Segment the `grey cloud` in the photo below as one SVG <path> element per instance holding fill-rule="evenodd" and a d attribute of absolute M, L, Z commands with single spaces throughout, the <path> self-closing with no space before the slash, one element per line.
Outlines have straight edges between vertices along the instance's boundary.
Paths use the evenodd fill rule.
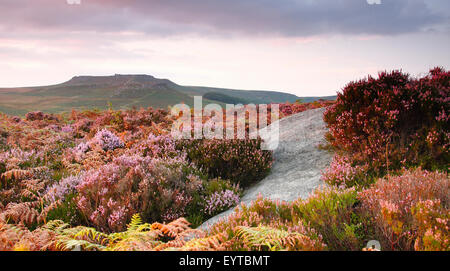
<path fill-rule="evenodd" d="M 202 35 L 228 35 L 232 34 L 255 35 L 275 35 L 301 37 L 324 34 L 365 34 L 392 35 L 419 31 L 423 29 L 449 25 L 448 4 L 448 0 L 431 0 L 430 5 L 424 0 L 382 0 L 382 5 L 368 5 L 366 0 L 218 0 L 82 0 L 82 4 L 78 6 L 67 5 L 65 0 L 0 0 L 0 27 L 16 31 L 31 29 L 42 31 L 87 31 L 104 32 L 135 31 L 155 35 L 197 34 Z"/>

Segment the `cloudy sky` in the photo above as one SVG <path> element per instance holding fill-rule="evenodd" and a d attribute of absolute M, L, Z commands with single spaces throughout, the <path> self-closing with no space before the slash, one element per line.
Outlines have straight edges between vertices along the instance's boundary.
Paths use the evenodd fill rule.
<path fill-rule="evenodd" d="M 103 75 L 140 73 L 168 79 L 183 85 L 199 85 L 245 89 L 274 90 L 289 92 L 301 96 L 332 95 L 348 82 L 382 70 L 399 69 L 418 75 L 435 66 L 450 68 L 450 1 L 446 0 L 161 0 L 81 0 L 81 5 L 69 5 L 73 0 L 0 0 L 0 87 L 30 86 L 60 83 L 76 75 Z"/>

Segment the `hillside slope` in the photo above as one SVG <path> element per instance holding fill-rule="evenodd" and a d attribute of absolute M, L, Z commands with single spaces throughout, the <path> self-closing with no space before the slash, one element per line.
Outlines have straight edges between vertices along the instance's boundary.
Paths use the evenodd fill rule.
<path fill-rule="evenodd" d="M 280 92 L 266 91 L 249 91 L 187 86 L 182 86 L 166 79 L 161 79 L 148 75 L 121 75 L 117 74 L 113 76 L 77 76 L 66 82 L 58 85 L 20 88 L 6 88 L 0 89 L 0 112 L 22 115 L 28 112 L 38 110 L 53 113 L 68 111 L 72 109 L 90 109 L 94 108 L 105 109 L 110 105 L 117 109 L 136 107 L 146 107 L 165 108 L 170 105 L 181 103 L 193 105 L 193 96 L 205 96 L 210 98 L 204 100 L 204 104 L 211 103 L 217 103 L 222 105 L 226 103 L 268 103 L 293 102 L 300 98 L 294 95 Z"/>

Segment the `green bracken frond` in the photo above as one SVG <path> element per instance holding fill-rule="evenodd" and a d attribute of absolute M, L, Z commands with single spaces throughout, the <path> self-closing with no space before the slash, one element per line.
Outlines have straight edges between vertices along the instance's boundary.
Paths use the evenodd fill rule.
<path fill-rule="evenodd" d="M 253 249 L 260 250 L 265 250 L 278 251 L 282 250 L 291 249 L 301 246 L 303 242 L 306 237 L 300 233 L 287 231 L 264 226 L 252 227 L 239 226 L 234 229 L 236 236 L 242 240 L 246 246 Z"/>
<path fill-rule="evenodd" d="M 97 231 L 95 228 L 80 226 L 71 228 L 68 224 L 60 220 L 50 221 L 44 226 L 45 229 L 57 234 L 52 246 L 58 250 L 98 250 L 121 251 L 127 251 L 162 250 L 168 248 L 181 248 L 185 243 L 186 234 L 193 234 L 188 225 L 189 224 L 184 218 L 180 218 L 167 224 L 155 223 L 151 224 L 143 222 L 140 216 L 137 214 L 132 217 L 126 231 L 108 234 Z M 207 242 L 202 245 L 207 246 Z"/>
<path fill-rule="evenodd" d="M 139 214 L 134 214 L 132 217 L 130 224 L 128 226 L 127 231 L 132 231 L 137 230 L 140 225 L 143 224 L 142 218 L 141 218 Z"/>
<path fill-rule="evenodd" d="M 106 247 L 98 244 L 92 243 L 88 241 L 84 240 L 69 239 L 65 240 L 60 240 L 60 241 L 57 245 L 58 248 L 68 251 L 69 250 L 82 250 L 80 249 L 87 250 L 95 250 L 100 251 L 106 249 Z"/>
<path fill-rule="evenodd" d="M 48 222 L 46 223 L 48 224 L 44 225 L 44 228 L 54 232 L 56 233 L 60 233 L 64 230 L 70 227 L 70 225 L 60 220 L 53 220 Z"/>
<path fill-rule="evenodd" d="M 111 239 L 109 235 L 98 231 L 93 228 L 85 227 L 81 226 L 72 228 L 68 228 L 68 225 L 59 221 L 52 221 L 46 224 L 47 229 L 52 231 L 56 233 L 57 237 L 55 243 L 55 247 L 62 250 L 71 250 L 79 248 L 85 250 L 103 250 L 111 243 Z"/>
<path fill-rule="evenodd" d="M 93 228 L 82 228 L 78 233 L 73 236 L 73 238 L 80 240 L 84 240 L 98 244 L 102 245 L 106 245 L 110 242 L 110 238 L 109 235 L 101 232 L 99 232 Z"/>

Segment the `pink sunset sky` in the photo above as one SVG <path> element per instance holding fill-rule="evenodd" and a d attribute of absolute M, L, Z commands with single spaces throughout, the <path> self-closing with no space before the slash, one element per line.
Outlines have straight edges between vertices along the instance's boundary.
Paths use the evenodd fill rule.
<path fill-rule="evenodd" d="M 401 69 L 416 76 L 435 66 L 450 67 L 450 0 L 382 0 L 380 4 L 369 5 L 367 0 L 192 0 L 81 0 L 81 5 L 69 5 L 66 0 L 0 0 L 0 87 L 16 87 L 45 85 L 61 83 L 76 75 L 147 74 L 162 78 L 167 78 L 179 84 L 257 90 L 272 90 L 288 92 L 301 96 L 314 96 L 333 95 L 348 82 L 382 70 Z"/>

